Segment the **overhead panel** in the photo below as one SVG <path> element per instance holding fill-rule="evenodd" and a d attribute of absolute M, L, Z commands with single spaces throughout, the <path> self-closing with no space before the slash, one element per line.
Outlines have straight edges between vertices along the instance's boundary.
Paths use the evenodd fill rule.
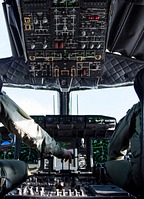
<path fill-rule="evenodd" d="M 25 57 L 29 64 L 29 70 L 30 76 L 39 77 L 52 77 L 61 78 L 62 85 L 66 83 L 62 78 L 85 77 L 100 77 L 102 70 L 101 64 L 105 59 L 106 37 L 109 6 L 109 0 L 97 0 L 93 1 L 81 0 L 22 0 L 21 3 L 22 23 L 26 57 Z"/>
<path fill-rule="evenodd" d="M 12 1 L 4 1 L 3 6 L 12 52 L 12 57 L 0 59 L 0 72 L 4 79 L 5 85 L 31 88 L 59 90 L 63 92 L 68 92 L 74 90 L 96 88 L 124 86 L 133 84 L 134 78 L 137 73 L 144 65 L 143 24 L 144 0 L 116 0 L 112 1 L 108 0 L 33 0 L 14 0 Z"/>

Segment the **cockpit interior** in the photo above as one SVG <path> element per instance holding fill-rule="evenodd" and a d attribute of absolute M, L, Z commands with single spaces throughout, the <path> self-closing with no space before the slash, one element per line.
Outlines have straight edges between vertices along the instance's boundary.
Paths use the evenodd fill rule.
<path fill-rule="evenodd" d="M 19 88 L 24 89 L 46 91 L 55 91 L 57 94 L 57 103 L 58 111 L 50 114 L 40 115 L 42 114 L 30 115 L 34 120 L 64 147 L 72 151 L 74 157 L 71 164 L 63 162 L 55 157 L 44 154 L 40 154 L 35 150 L 27 146 L 18 138 L 6 129 L 4 126 L 0 127 L 1 143 L 0 151 L 1 149 L 0 159 L 15 159 L 25 161 L 33 171 L 33 175 L 5 196 L 5 199 L 32 199 L 59 198 L 73 198 L 92 199 L 97 198 L 101 199 L 106 198 L 136 198 L 136 197 L 120 188 L 109 182 L 105 175 L 104 165 L 108 157 L 108 145 L 117 123 L 116 118 L 112 115 L 101 114 L 97 112 L 94 114 L 79 114 L 78 103 L 76 107 L 76 112 L 72 115 L 72 102 L 71 93 L 94 89 L 95 91 L 103 89 L 118 88 L 133 86 L 136 74 L 144 67 L 144 0 L 4 0 L 2 3 L 3 12 L 11 49 L 12 56 L 0 59 L 0 73 L 3 78 L 3 86 L 14 89 Z M 85 101 L 85 106 L 90 102 Z M 52 102 L 55 104 L 55 97 Z M 106 104 L 110 103 L 106 100 Z"/>

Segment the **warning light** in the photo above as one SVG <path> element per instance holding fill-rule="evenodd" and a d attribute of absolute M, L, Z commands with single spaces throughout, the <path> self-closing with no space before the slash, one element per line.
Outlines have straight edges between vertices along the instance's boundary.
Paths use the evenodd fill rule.
<path fill-rule="evenodd" d="M 93 20 L 95 18 L 92 16 L 88 16 L 89 21 L 90 20 Z"/>
<path fill-rule="evenodd" d="M 97 15 L 93 16 L 88 16 L 88 20 L 99 20 L 100 17 Z"/>
<path fill-rule="evenodd" d="M 95 20 L 99 20 L 100 17 L 97 15 L 95 16 Z"/>

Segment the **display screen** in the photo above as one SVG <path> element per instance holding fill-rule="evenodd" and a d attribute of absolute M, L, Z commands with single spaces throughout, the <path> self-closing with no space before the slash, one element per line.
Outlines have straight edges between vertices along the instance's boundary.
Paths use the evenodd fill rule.
<path fill-rule="evenodd" d="M 93 154 L 93 159 L 94 165 L 104 164 L 107 160 L 108 154 L 108 145 L 109 141 L 108 139 L 100 140 L 94 139 L 92 140 Z"/>

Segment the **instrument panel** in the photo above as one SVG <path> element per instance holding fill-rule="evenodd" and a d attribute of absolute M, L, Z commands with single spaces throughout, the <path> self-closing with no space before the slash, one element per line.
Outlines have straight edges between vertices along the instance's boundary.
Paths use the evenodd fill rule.
<path fill-rule="evenodd" d="M 71 152 L 75 155 L 75 159 L 71 168 L 75 170 L 91 170 L 92 164 L 99 165 L 103 165 L 107 158 L 107 148 L 111 135 L 115 128 L 116 123 L 116 119 L 112 117 L 100 115 L 45 115 L 47 116 L 41 115 L 30 116 L 35 120 L 36 124 L 37 123 L 57 141 L 63 147 L 73 151 Z M 15 153 L 19 153 L 18 158 L 30 164 L 38 164 L 40 163 L 44 170 L 48 171 L 57 170 L 62 168 L 61 162 L 54 157 L 54 159 L 46 154 L 44 154 L 40 161 L 40 154 L 35 150 L 27 146 L 22 142 L 19 143 L 19 151 L 15 151 L 16 140 L 15 136 L 9 132 L 4 128 L 0 129 L 2 138 L 1 144 L 1 148 L 0 159 L 12 159 L 15 157 Z M 91 149 L 91 154 L 93 158 L 93 164 L 91 162 L 89 154 Z M 62 165 L 67 168 L 68 168 L 68 165 Z"/>

